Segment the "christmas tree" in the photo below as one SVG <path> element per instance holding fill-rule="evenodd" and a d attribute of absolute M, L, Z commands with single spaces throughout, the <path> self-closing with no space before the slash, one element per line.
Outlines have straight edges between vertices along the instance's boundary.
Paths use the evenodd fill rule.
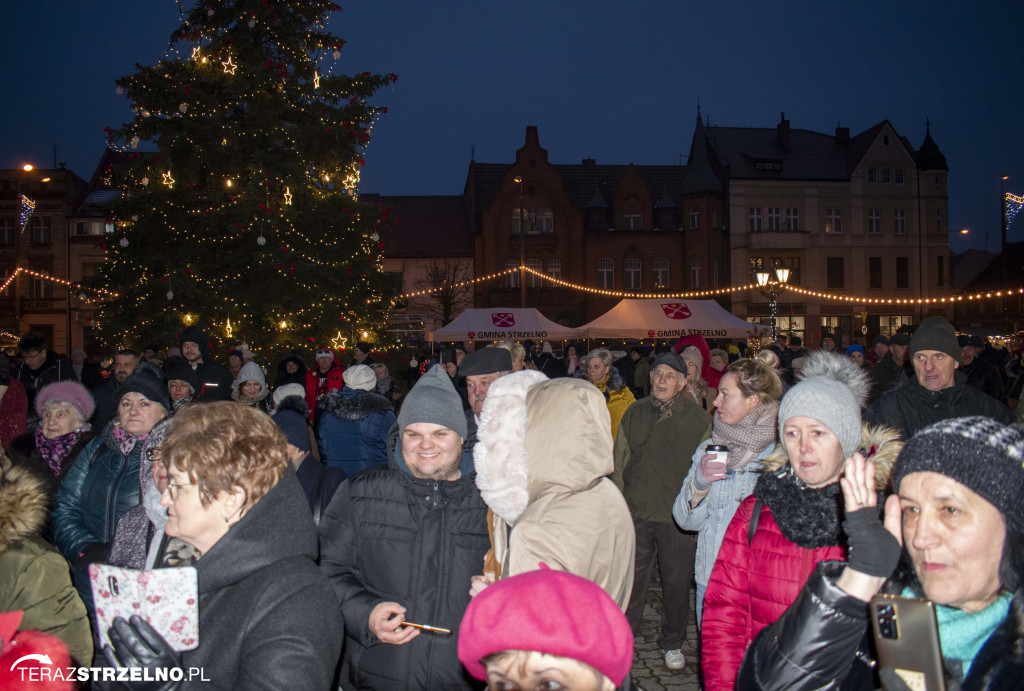
<path fill-rule="evenodd" d="M 92 285 L 118 293 L 102 305 L 97 334 L 106 345 L 158 342 L 172 344 L 185 325 L 199 324 L 215 339 L 230 342 L 244 341 L 265 356 L 293 347 L 340 346 L 365 330 L 379 334 L 391 301 L 383 271 L 381 234 L 388 222 L 386 210 L 359 202 L 356 192 L 362 158 L 374 122 L 386 109 L 369 104 L 374 92 L 398 77 L 367 73 L 348 76 L 339 67 L 344 41 L 326 32 L 327 17 L 341 8 L 323 0 L 206 0 L 193 9 L 174 33 L 165 59 L 116 81 L 132 103 L 134 120 L 108 132 L 110 146 L 128 153 L 129 164 L 109 171 L 115 185 L 126 192 L 112 210 L 116 231 L 107 240 L 108 261 L 100 268 Z"/>

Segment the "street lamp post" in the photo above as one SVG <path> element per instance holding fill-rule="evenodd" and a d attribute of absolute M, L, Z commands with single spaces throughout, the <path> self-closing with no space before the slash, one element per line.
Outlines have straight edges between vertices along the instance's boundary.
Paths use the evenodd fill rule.
<path fill-rule="evenodd" d="M 772 331 L 772 339 L 773 343 L 777 334 L 777 304 L 778 296 L 783 290 L 788 281 L 790 271 L 786 266 L 775 267 L 775 278 L 768 271 L 759 271 L 755 274 L 758 285 L 762 294 L 769 298 L 770 304 L 771 323 Z"/>
<path fill-rule="evenodd" d="M 526 308 L 525 267 L 525 221 L 524 200 L 523 177 L 517 176 L 513 179 L 519 186 L 519 225 L 520 259 L 519 282 L 521 302 L 521 307 Z"/>

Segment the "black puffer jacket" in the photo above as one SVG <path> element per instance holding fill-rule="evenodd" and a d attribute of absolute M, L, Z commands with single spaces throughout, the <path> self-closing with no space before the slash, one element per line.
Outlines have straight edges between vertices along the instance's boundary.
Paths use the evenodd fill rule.
<path fill-rule="evenodd" d="M 233 377 L 227 368 L 214 361 L 210 351 L 206 332 L 200 326 L 190 326 L 183 330 L 180 337 L 179 346 L 185 342 L 196 342 L 199 346 L 202 362 L 194 371 L 199 382 L 199 387 L 195 393 L 195 399 L 202 401 L 231 400 Z"/>
<path fill-rule="evenodd" d="M 845 593 L 834 584 L 846 564 L 830 561 L 818 565 L 796 600 L 781 618 L 761 632 L 748 649 L 737 678 L 737 688 L 746 689 L 798 691 L 804 689 L 874 690 L 880 686 L 871 666 L 871 628 L 867 604 Z M 964 691 L 1002 691 L 1024 688 L 1024 593 L 1018 590 L 1014 595 L 1007 619 L 994 630 L 971 665 L 967 677 L 961 681 L 950 680 L 949 688 Z M 887 582 L 886 590 L 900 591 L 899 587 Z"/>
<path fill-rule="evenodd" d="M 919 383 L 916 376 L 912 376 L 906 385 L 881 397 L 866 411 L 865 421 L 878 425 L 884 425 L 899 430 L 904 440 L 909 439 L 916 432 L 933 423 L 946 419 L 979 415 L 989 417 L 1004 424 L 1010 424 L 1015 421 L 1009 409 L 996 399 L 966 384 L 967 376 L 956 370 L 952 387 L 935 392 L 929 390 Z"/>
<path fill-rule="evenodd" d="M 457 656 L 457 630 L 469 600 L 470 577 L 481 572 L 484 556 L 490 546 L 486 524 L 487 509 L 478 492 L 469 454 L 464 453 L 460 479 L 444 483 L 414 478 L 397 451 L 397 423 L 389 436 L 389 466 L 371 468 L 344 481 L 320 523 L 321 567 L 331 580 L 341 605 L 346 635 L 342 680 L 353 688 L 395 690 L 482 688 L 465 672 Z M 444 636 L 425 632 L 402 646 L 381 643 L 369 630 L 369 615 L 375 606 L 390 600 L 406 607 L 408 620 L 451 629 L 454 635 Z"/>
<path fill-rule="evenodd" d="M 317 538 L 307 501 L 291 468 L 276 485 L 196 563 L 199 591 L 200 647 L 182 654 L 182 667 L 202 667 L 209 682 L 182 687 L 260 690 L 298 689 L 324 691 L 335 688 L 333 682 L 341 650 L 343 630 L 334 593 L 325 576 L 316 568 Z"/>

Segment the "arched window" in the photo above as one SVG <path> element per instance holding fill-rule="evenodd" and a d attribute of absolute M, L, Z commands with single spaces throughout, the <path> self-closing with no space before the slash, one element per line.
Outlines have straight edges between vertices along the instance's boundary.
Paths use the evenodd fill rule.
<path fill-rule="evenodd" d="M 624 285 L 626 290 L 638 291 L 641 287 L 641 261 L 639 258 L 631 257 L 624 260 Z"/>
<path fill-rule="evenodd" d="M 702 263 L 700 257 L 693 257 L 690 262 L 691 278 L 691 288 L 698 289 L 701 287 L 701 269 Z"/>
<path fill-rule="evenodd" d="M 561 263 L 559 259 L 549 259 L 547 262 L 547 269 L 546 273 L 553 278 L 561 279 Z"/>
<path fill-rule="evenodd" d="M 701 212 L 699 206 L 693 206 L 690 212 L 690 229 L 699 229 L 701 220 Z"/>
<path fill-rule="evenodd" d="M 623 230 L 641 230 L 643 226 L 643 219 L 641 211 L 635 208 L 627 208 L 623 214 Z"/>
<path fill-rule="evenodd" d="M 597 260 L 597 271 L 598 287 L 605 290 L 610 290 L 614 289 L 614 261 L 610 258 L 601 258 Z"/>
<path fill-rule="evenodd" d="M 505 286 L 508 288 L 519 288 L 519 271 L 512 271 L 506 275 L 505 282 Z M 510 259 L 505 260 L 504 267 L 507 270 L 516 268 L 519 266 L 519 262 L 515 259 Z"/>
<path fill-rule="evenodd" d="M 540 288 L 543 280 L 537 275 L 527 271 L 525 275 L 526 277 L 526 287 L 529 289 L 533 289 Z M 528 269 L 531 269 L 538 272 L 542 272 L 543 270 L 542 262 L 538 259 L 529 259 L 525 262 Z"/>
<path fill-rule="evenodd" d="M 652 284 L 654 288 L 661 289 L 667 289 L 669 286 L 669 260 L 664 257 L 657 257 L 652 260 Z"/>

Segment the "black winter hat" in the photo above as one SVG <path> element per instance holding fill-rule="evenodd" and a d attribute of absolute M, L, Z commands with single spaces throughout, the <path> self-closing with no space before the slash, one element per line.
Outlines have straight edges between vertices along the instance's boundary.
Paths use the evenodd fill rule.
<path fill-rule="evenodd" d="M 465 357 L 458 369 L 458 376 L 463 377 L 473 375 L 481 375 L 502 372 L 511 372 L 513 368 L 510 352 L 506 348 L 488 347 L 474 351 Z"/>
<path fill-rule="evenodd" d="M 168 383 L 174 380 L 186 381 L 189 385 L 194 395 L 200 390 L 200 382 L 195 372 L 185 359 L 179 356 L 175 356 L 167 360 L 164 366 L 164 378 Z"/>
<path fill-rule="evenodd" d="M 652 372 L 660 365 L 665 365 L 679 372 L 685 376 L 687 372 L 686 364 L 682 357 L 674 353 L 666 352 L 658 355 L 655 360 L 652 368 Z"/>
<path fill-rule="evenodd" d="M 802 339 L 798 336 L 791 336 L 788 343 L 790 346 L 801 347 L 802 345 Z"/>
<path fill-rule="evenodd" d="M 136 368 L 132 375 L 128 377 L 121 387 L 118 402 L 126 393 L 133 392 L 139 393 L 149 400 L 159 404 L 167 411 L 171 410 L 170 398 L 163 371 L 153 363 L 147 362 L 142 362 Z"/>
<path fill-rule="evenodd" d="M 896 493 L 903 478 L 914 472 L 931 471 L 953 479 L 982 497 L 1000 511 L 1005 521 L 1018 530 L 1024 529 L 1024 424 L 1005 425 L 987 417 L 973 416 L 943 420 L 919 431 L 905 444 L 896 461 L 892 476 L 892 487 Z"/>
<path fill-rule="evenodd" d="M 910 354 L 912 358 L 920 350 L 930 350 L 942 352 L 950 356 L 962 365 L 961 354 L 961 347 L 958 343 L 954 328 L 947 320 L 940 316 L 934 316 L 923 320 L 912 336 L 910 344 Z"/>
<path fill-rule="evenodd" d="M 883 344 L 889 346 L 891 341 L 883 334 L 879 334 L 874 337 L 872 342 L 872 346 L 879 344 Z"/>

